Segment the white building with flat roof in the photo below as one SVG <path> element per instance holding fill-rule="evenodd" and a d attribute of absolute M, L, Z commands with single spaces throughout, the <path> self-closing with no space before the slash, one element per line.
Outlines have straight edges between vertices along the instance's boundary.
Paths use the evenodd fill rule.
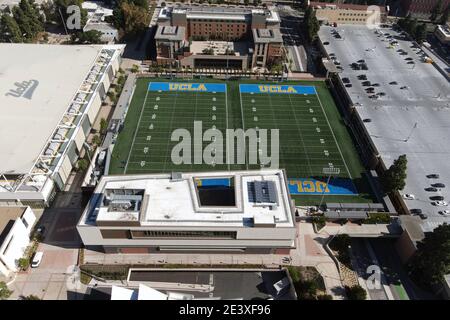
<path fill-rule="evenodd" d="M 18 260 L 23 257 L 26 249 L 30 242 L 30 233 L 36 221 L 36 217 L 30 207 L 0 207 L 0 275 L 7 277 L 18 270 Z"/>
<path fill-rule="evenodd" d="M 78 231 L 85 246 L 109 253 L 141 253 L 183 251 L 223 251 L 253 253 L 272 253 L 287 254 L 295 245 L 296 232 L 295 221 L 295 208 L 290 199 L 285 172 L 281 170 L 266 169 L 259 171 L 244 171 L 193 173 L 103 176 L 98 185 L 77 226 Z"/>
<path fill-rule="evenodd" d="M 45 206 L 50 201 L 55 190 L 63 188 L 95 120 L 98 112 L 119 67 L 124 45 L 82 45 L 78 46 L 68 45 L 15 44 L 1 43 L 0 48 L 0 117 L 0 205 L 18 205 Z"/>

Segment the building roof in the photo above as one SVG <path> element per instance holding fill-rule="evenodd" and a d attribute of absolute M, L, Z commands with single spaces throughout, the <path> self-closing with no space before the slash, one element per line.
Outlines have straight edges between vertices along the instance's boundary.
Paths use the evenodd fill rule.
<path fill-rule="evenodd" d="M 185 27 L 179 26 L 158 26 L 155 35 L 155 39 L 158 40 L 174 40 L 181 41 L 185 39 L 186 29 Z"/>
<path fill-rule="evenodd" d="M 0 172 L 10 174 L 21 174 L 28 173 L 54 130 L 67 110 L 71 101 L 91 68 L 103 46 L 88 46 L 24 44 L 13 44 L 1 43 L 0 48 L 0 106 Z"/>
<path fill-rule="evenodd" d="M 260 171 L 241 171 L 197 173 L 182 173 L 182 179 L 172 180 L 170 174 L 107 176 L 103 176 L 98 185 L 94 194 L 99 195 L 92 198 L 80 221 L 79 225 L 111 221 L 139 221 L 141 225 L 164 226 L 209 226 L 236 227 L 270 223 L 278 227 L 294 227 L 292 206 L 289 198 L 285 175 L 282 170 L 265 169 Z M 209 179 L 214 183 L 225 183 L 222 181 L 233 181 L 234 203 L 213 205 L 209 203 L 205 205 L 201 203 L 199 186 Z M 249 195 L 251 183 L 257 181 L 264 181 L 273 182 L 271 189 L 274 194 L 268 201 L 253 201 Z M 119 190 L 117 195 L 114 190 Z M 127 209 L 122 209 L 122 204 Z M 122 196 L 123 192 L 128 196 Z"/>
<path fill-rule="evenodd" d="M 310 5 L 311 6 L 315 8 L 321 7 L 322 8 L 330 8 L 344 10 L 357 10 L 366 11 L 370 7 L 375 7 L 373 6 L 354 4 L 336 3 L 316 2 L 311 2 Z M 386 11 L 384 7 L 383 6 L 379 6 L 379 8 L 381 12 L 385 12 Z"/>
<path fill-rule="evenodd" d="M 254 29 L 252 30 L 254 42 L 257 43 L 282 43 L 283 39 L 279 29 Z"/>
<path fill-rule="evenodd" d="M 16 219 L 21 217 L 25 211 L 26 211 L 27 207 L 0 207 L 0 246 L 2 243 L 3 239 L 9 231 L 13 224 Z"/>

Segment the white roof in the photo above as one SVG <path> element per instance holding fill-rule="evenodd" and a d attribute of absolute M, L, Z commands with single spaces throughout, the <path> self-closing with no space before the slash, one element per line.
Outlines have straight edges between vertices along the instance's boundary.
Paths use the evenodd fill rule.
<path fill-rule="evenodd" d="M 135 290 L 125 288 L 117 286 L 112 286 L 111 296 L 111 300 L 136 300 L 136 294 Z"/>
<path fill-rule="evenodd" d="M 79 88 L 103 46 L 44 45 L 38 44 L 11 44 L 1 43 L 0 48 L 0 106 L 0 173 L 19 174 L 27 173 L 32 167 L 35 161 L 64 114 L 76 92 Z"/>
<path fill-rule="evenodd" d="M 147 286 L 146 286 L 142 284 L 139 285 L 138 300 L 168 300 L 168 295 L 165 294 L 159 291 Z"/>
<path fill-rule="evenodd" d="M 162 226 L 209 226 L 236 227 L 243 226 L 248 219 L 253 219 L 255 224 L 264 223 L 275 224 L 275 227 L 294 227 L 294 222 L 285 177 L 282 170 L 272 169 L 249 171 L 193 173 L 182 173 L 182 179 L 171 181 L 169 174 L 128 175 L 118 176 L 103 176 L 98 185 L 95 193 L 102 194 L 107 190 L 129 189 L 144 190 L 144 200 L 139 212 L 129 211 L 117 212 L 100 201 L 94 206 L 88 206 L 92 211 L 86 211 L 84 216 L 81 220 L 80 224 L 86 223 L 88 217 L 93 211 L 97 212 L 96 221 L 116 221 L 130 220 L 135 221 L 139 220 L 141 225 Z M 210 178 L 230 178 L 234 178 L 235 196 L 235 206 L 202 206 L 198 200 L 197 191 L 194 180 Z M 277 200 L 276 204 L 250 202 L 247 182 L 268 181 L 273 182 Z"/>

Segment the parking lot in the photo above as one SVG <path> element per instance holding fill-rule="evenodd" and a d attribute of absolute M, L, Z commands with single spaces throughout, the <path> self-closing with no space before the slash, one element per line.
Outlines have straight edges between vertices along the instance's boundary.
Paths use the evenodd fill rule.
<path fill-rule="evenodd" d="M 341 26 L 337 28 L 322 26 L 319 32 L 320 38 L 327 52 L 341 68 L 340 78 L 347 82 L 347 91 L 375 146 L 387 167 L 402 154 L 406 154 L 408 162 L 407 184 L 402 193 L 414 195 L 414 200 L 405 200 L 409 209 L 420 209 L 424 215 L 425 224 L 431 228 L 438 223 L 450 218 L 438 212 L 448 208 L 437 204 L 429 197 L 442 196 L 448 201 L 450 195 L 447 188 L 439 188 L 435 191 L 427 191 L 435 183 L 450 184 L 450 146 L 448 142 L 450 131 L 450 85 L 433 65 L 424 61 L 424 53 L 393 28 L 371 29 L 364 26 Z M 432 173 L 440 174 L 438 179 L 426 177 Z"/>

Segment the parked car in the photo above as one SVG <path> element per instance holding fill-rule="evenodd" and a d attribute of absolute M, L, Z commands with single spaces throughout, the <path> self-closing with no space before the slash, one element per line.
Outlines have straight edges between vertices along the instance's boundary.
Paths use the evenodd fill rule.
<path fill-rule="evenodd" d="M 380 87 L 380 84 L 379 83 L 375 83 L 371 85 L 374 87 Z"/>
<path fill-rule="evenodd" d="M 36 231 L 37 235 L 38 235 L 42 237 L 43 237 L 46 229 L 44 225 L 43 227 L 42 225 L 38 227 Z"/>
<path fill-rule="evenodd" d="M 35 253 L 32 260 L 31 265 L 32 268 L 37 268 L 40 264 L 42 260 L 43 256 L 43 252 L 39 252 L 41 251 Z"/>
<path fill-rule="evenodd" d="M 359 75 L 358 74 L 358 79 L 361 80 L 367 80 L 367 76 L 363 74 Z"/>
<path fill-rule="evenodd" d="M 426 176 L 428 177 L 426 178 L 437 179 L 440 177 L 439 174 L 430 174 Z"/>
<path fill-rule="evenodd" d="M 391 85 L 395 85 L 399 84 L 395 81 L 393 81 L 388 83 Z"/>
<path fill-rule="evenodd" d="M 329 45 L 331 43 L 327 42 L 324 42 L 323 45 Z"/>
<path fill-rule="evenodd" d="M 436 201 L 435 200 L 434 205 L 439 206 L 448 206 L 448 203 L 445 201 Z"/>
<path fill-rule="evenodd" d="M 442 196 L 432 196 L 431 195 L 430 200 L 434 200 L 443 201 L 444 199 L 444 197 Z"/>
<path fill-rule="evenodd" d="M 415 199 L 415 195 L 413 194 L 405 194 L 404 193 L 403 198 L 409 200 L 413 200 Z"/>
<path fill-rule="evenodd" d="M 343 78 L 342 79 L 343 83 L 350 83 L 350 82 L 349 78 L 345 77 Z"/>
<path fill-rule="evenodd" d="M 370 81 L 363 81 L 362 84 L 364 86 L 370 86 L 371 85 Z"/>
<path fill-rule="evenodd" d="M 367 119 L 363 119 L 363 123 L 364 122 L 368 123 L 372 121 L 370 118 L 365 118 Z"/>
<path fill-rule="evenodd" d="M 418 215 L 422 220 L 424 220 L 428 218 L 427 215 L 426 215 L 422 213 Z"/>
<path fill-rule="evenodd" d="M 429 187 L 425 188 L 425 191 L 432 192 L 436 192 L 439 190 L 437 188 L 433 187 Z"/>
<path fill-rule="evenodd" d="M 450 210 L 441 210 L 443 211 L 438 211 L 438 213 L 444 216 L 449 216 L 450 214 Z"/>
<path fill-rule="evenodd" d="M 436 183 L 431 185 L 434 187 L 439 188 L 445 188 L 445 184 L 441 183 Z"/>
<path fill-rule="evenodd" d="M 400 87 L 401 90 L 406 89 L 408 89 L 408 86 L 404 86 Z"/>
<path fill-rule="evenodd" d="M 420 209 L 410 209 L 410 213 L 413 214 L 422 214 L 422 210 Z"/>
<path fill-rule="evenodd" d="M 348 83 L 349 84 L 345 84 L 345 87 L 349 88 L 352 87 L 352 84 Z"/>

